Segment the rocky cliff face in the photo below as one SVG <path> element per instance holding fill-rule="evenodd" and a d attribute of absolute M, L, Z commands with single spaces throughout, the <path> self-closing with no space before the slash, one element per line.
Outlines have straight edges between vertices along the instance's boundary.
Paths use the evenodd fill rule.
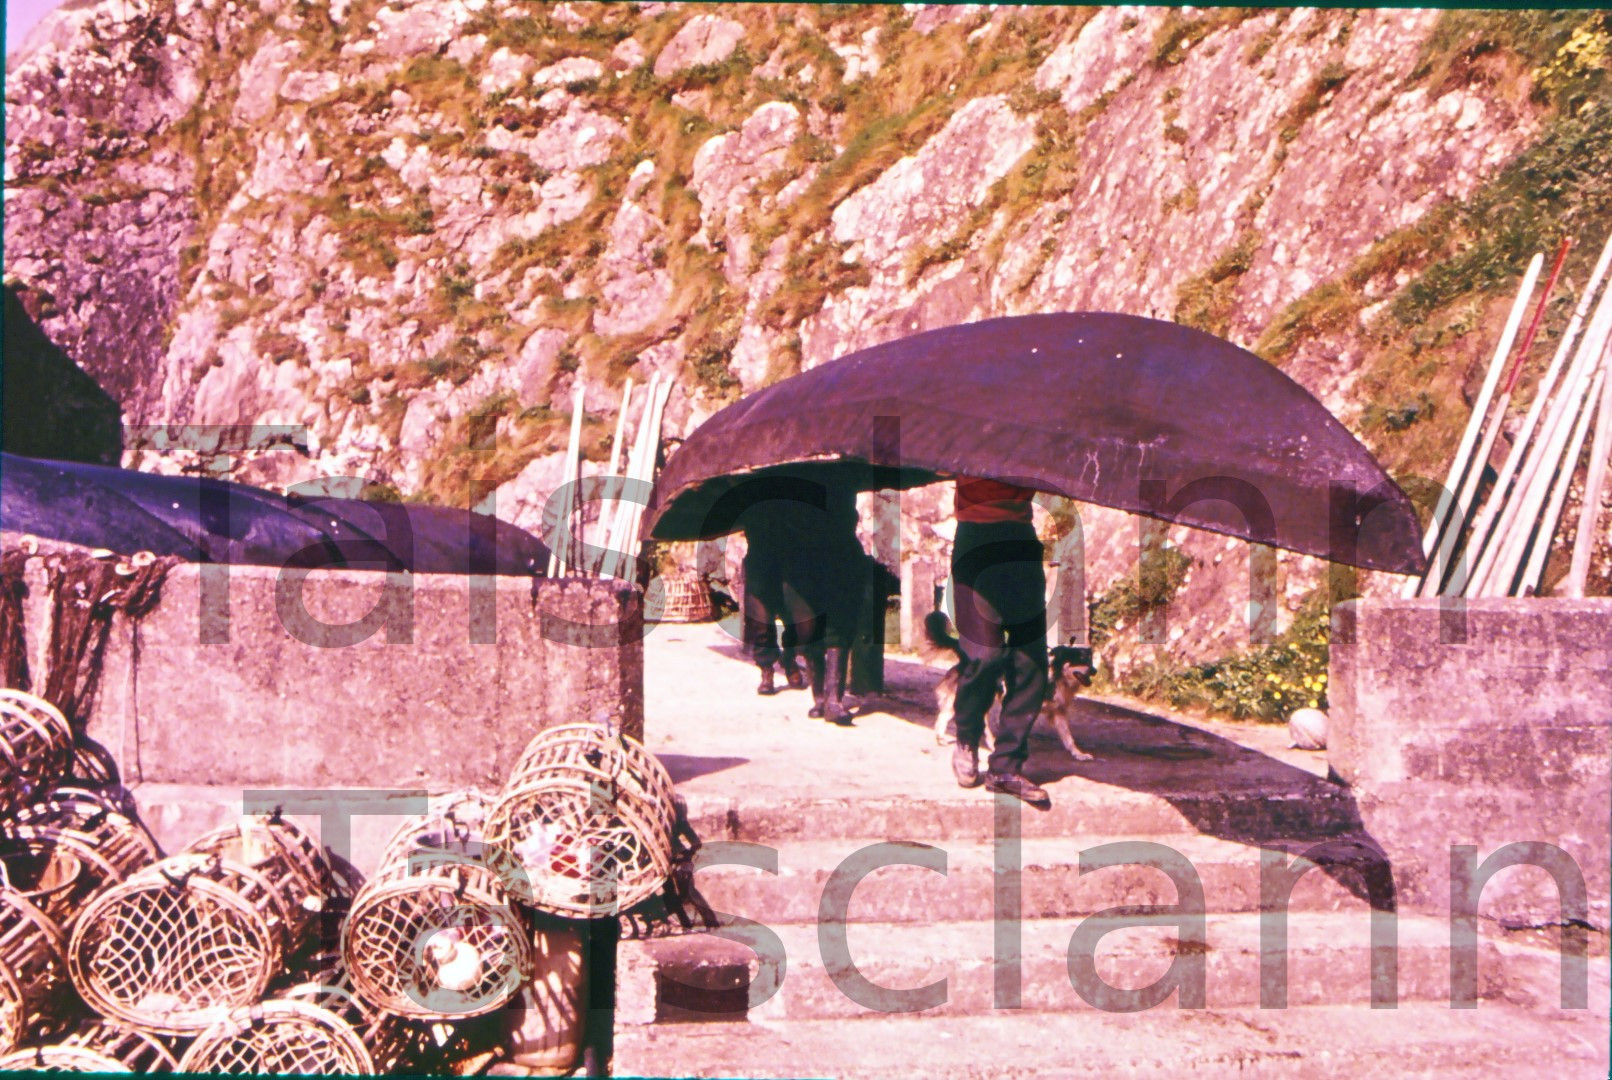
<path fill-rule="evenodd" d="M 676 436 L 740 393 L 892 336 L 994 315 L 1100 308 L 1189 322 L 1258 349 L 1304 384 L 1398 468 L 1439 474 L 1465 415 L 1460 393 L 1535 242 L 1566 221 L 1596 247 L 1609 220 L 1592 161 L 1603 155 L 1606 17 L 1595 13 L 1484 16 L 1416 11 L 821 7 L 547 4 L 493 0 L 106 0 L 56 15 L 47 38 L 7 73 L 5 268 L 49 334 L 118 398 L 133 425 L 192 425 L 243 479 L 277 482 L 349 476 L 344 485 L 456 500 L 494 498 L 500 514 L 531 525 L 559 473 L 566 405 L 577 379 L 586 387 L 589 459 L 604 459 L 624 378 L 675 377 L 667 421 Z M 1178 659 L 1215 655 L 1248 640 L 1241 545 L 1177 531 L 1189 563 L 1164 649 Z M 1083 509 L 1094 592 L 1135 571 L 1137 525 L 1119 515 Z M 937 494 L 908 495 L 907 551 L 937 549 Z M 182 468 L 199 446 L 146 434 L 129 451 L 147 467 Z M 1570 174 L 1544 198 L 1516 198 L 1515 173 L 1544 159 Z M 1293 609 L 1319 579 L 1319 564 L 1283 557 L 1283 591 Z M 1116 652 L 1125 667 L 1153 654 L 1134 642 Z M 1515 234 L 1498 248 L 1483 227 Z"/>

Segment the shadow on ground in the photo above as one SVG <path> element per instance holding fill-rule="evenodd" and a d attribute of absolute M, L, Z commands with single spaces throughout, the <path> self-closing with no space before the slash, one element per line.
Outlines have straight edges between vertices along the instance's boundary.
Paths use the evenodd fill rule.
<path fill-rule="evenodd" d="M 1069 722 L 1076 743 L 1095 760 L 1074 761 L 1043 720 L 1037 722 L 1025 775 L 1048 788 L 1056 801 L 1059 782 L 1070 777 L 1150 794 L 1166 800 L 1201 834 L 1305 857 L 1359 898 L 1383 910 L 1395 910 L 1396 894 L 1392 869 L 1382 848 L 1367 832 L 1349 788 L 1205 729 L 1106 701 L 1082 698 Z M 886 658 L 886 693 L 865 699 L 864 710 L 882 712 L 930 729 L 935 719 L 934 688 L 944 670 L 913 662 Z"/>
<path fill-rule="evenodd" d="M 671 753 L 659 753 L 655 755 L 665 768 L 674 784 L 680 784 L 698 777 L 749 764 L 750 758 L 732 756 L 702 756 Z"/>

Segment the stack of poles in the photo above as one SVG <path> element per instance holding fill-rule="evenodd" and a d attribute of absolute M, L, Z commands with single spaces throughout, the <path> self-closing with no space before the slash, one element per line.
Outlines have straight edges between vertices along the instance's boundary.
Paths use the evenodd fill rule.
<path fill-rule="evenodd" d="M 565 576 L 575 572 L 575 559 L 572 553 L 575 520 L 579 507 L 581 429 L 584 411 L 584 388 L 582 382 L 578 377 L 573 390 L 573 409 L 563 475 L 561 483 L 565 505 L 553 534 L 554 542 L 551 546 L 548 568 L 548 577 Z"/>
<path fill-rule="evenodd" d="M 631 485 L 615 503 L 612 519 L 601 546 L 604 550 L 600 575 L 630 580 L 636 572 L 636 563 L 632 556 L 638 547 L 644 504 L 633 497 L 652 482 L 658 454 L 663 416 L 672 383 L 657 372 L 651 377 L 632 450 L 628 457 L 626 473 L 620 481 L 624 488 Z"/>
<path fill-rule="evenodd" d="M 1612 289 L 1602 296 L 1583 336 L 1578 336 L 1612 261 L 1612 243 L 1609 239 L 1573 314 L 1488 499 L 1474 519 L 1460 560 L 1450 562 L 1465 526 L 1465 508 L 1470 505 L 1503 420 L 1513 389 L 1568 248 L 1565 241 L 1502 398 L 1491 412 L 1488 402 L 1542 259 L 1536 256 L 1521 290 L 1424 541 L 1431 564 L 1426 578 L 1409 585 L 1405 594 L 1485 596 L 1522 595 L 1539 589 L 1551 542 L 1595 412 L 1612 414 L 1612 379 L 1604 376 L 1612 321 Z M 1568 574 L 1567 594 L 1581 596 L 1593 544 L 1594 523 L 1606 477 L 1608 418 L 1599 421 L 1573 564 L 1583 563 L 1583 575 Z M 1470 453 L 1482 435 L 1482 451 Z"/>
<path fill-rule="evenodd" d="M 634 380 L 629 376 L 625 382 L 611 449 L 611 456 L 606 476 L 610 478 L 601 494 L 599 515 L 592 545 L 594 550 L 598 553 L 591 569 L 596 576 L 601 573 L 614 510 L 620 501 L 620 473 L 622 465 L 627 416 L 633 400 Z"/>
<path fill-rule="evenodd" d="M 1506 323 L 1445 482 L 1440 491 L 1433 515 L 1423 540 L 1423 551 L 1429 562 L 1428 572 L 1419 583 L 1414 578 L 1406 583 L 1406 596 L 1437 594 L 1444 580 L 1455 545 L 1465 525 L 1466 512 L 1492 446 L 1507 401 L 1502 401 L 1481 453 L 1473 452 L 1489 414 L 1489 406 L 1543 263 L 1543 255 L 1536 254 L 1530 262 Z"/>
<path fill-rule="evenodd" d="M 584 411 L 583 388 L 579 382 L 574 391 L 572 419 L 562 481 L 563 506 L 557 511 L 547 576 L 562 577 L 590 571 L 599 576 L 629 577 L 635 568 L 631 555 L 638 545 L 644 506 L 631 496 L 651 482 L 658 454 L 663 416 L 672 383 L 656 372 L 649 383 L 633 447 L 627 457 L 625 474 L 621 472 L 628 411 L 632 403 L 634 386 L 631 377 L 626 381 L 604 490 L 615 494 L 601 500 L 599 519 L 592 536 L 599 555 L 591 567 L 585 565 L 583 552 L 572 551 L 578 537 L 578 516 L 581 510 L 580 443 Z M 622 491 L 629 484 L 633 484 L 634 492 Z"/>

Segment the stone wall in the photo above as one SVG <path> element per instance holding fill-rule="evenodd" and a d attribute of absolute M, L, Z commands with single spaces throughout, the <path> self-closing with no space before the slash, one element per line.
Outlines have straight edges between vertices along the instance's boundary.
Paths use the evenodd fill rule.
<path fill-rule="evenodd" d="M 160 840 L 181 845 L 222 814 L 241 812 L 243 793 L 264 789 L 388 789 L 437 794 L 472 785 L 492 792 L 502 785 L 530 737 L 543 728 L 579 721 L 613 725 L 640 739 L 643 731 L 642 595 L 636 587 L 618 582 L 419 575 L 395 577 L 355 571 L 282 572 L 272 568 L 180 565 L 167 576 L 160 604 L 136 628 L 118 616 L 107 644 L 100 687 L 88 720 L 88 733 L 111 752 L 142 805 L 152 798 Z M 45 620 L 44 576 L 36 559 L 30 564 L 28 625 L 31 658 L 37 658 Z"/>
<path fill-rule="evenodd" d="M 1506 845 L 1539 841 L 1565 851 L 1585 877 L 1590 924 L 1604 932 L 1608 927 L 1609 809 L 1612 805 L 1612 599 L 1561 600 L 1532 598 L 1474 600 L 1458 606 L 1434 600 L 1352 601 L 1336 609 L 1331 653 L 1329 754 L 1334 769 L 1353 789 L 1366 829 L 1384 846 L 1392 862 L 1402 901 L 1419 910 L 1449 911 L 1452 849 L 1474 844 L 1479 864 Z M 1546 871 L 1528 865 L 1498 871 L 1482 891 L 1479 913 L 1511 926 L 1549 925 L 1561 920 L 1556 886 Z"/>
<path fill-rule="evenodd" d="M 115 627 L 89 732 L 116 751 L 130 780 L 267 786 L 414 787 L 499 786 L 533 733 L 569 722 L 609 723 L 642 737 L 642 613 L 639 591 L 623 583 L 576 580 L 538 581 L 434 575 L 386 576 L 358 571 L 322 571 L 307 575 L 298 604 L 294 573 L 259 567 L 227 568 L 228 599 L 204 613 L 203 594 L 219 591 L 204 579 L 225 580 L 224 569 L 185 565 L 169 574 L 161 604 L 138 627 Z"/>

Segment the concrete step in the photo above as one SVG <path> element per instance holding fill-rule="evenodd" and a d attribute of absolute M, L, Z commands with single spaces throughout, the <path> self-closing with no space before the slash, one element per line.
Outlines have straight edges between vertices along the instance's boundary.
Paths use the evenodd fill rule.
<path fill-rule="evenodd" d="M 1020 1080 L 1025 1077 L 1175 1077 L 1186 1073 L 1262 1080 L 1274 1078 L 1349 1077 L 1443 1080 L 1486 1080 L 1495 1076 L 1583 1080 L 1607 1076 L 1607 1024 L 1605 1014 L 1546 1020 L 1504 1003 L 1484 1002 L 1477 1009 L 1456 1011 L 1431 1003 L 1407 1003 L 1392 1011 L 1350 1006 L 1314 1006 L 1281 1010 L 1177 1010 L 1168 1006 L 1138 1014 L 1069 1013 L 1050 1016 L 1008 1011 L 938 1020 L 883 1017 L 858 1021 L 793 1020 L 735 1024 L 709 1023 L 669 1024 L 617 1031 L 614 1068 L 617 1076 L 771 1077 L 830 1077 L 846 1080 L 923 1076 L 946 1080 Z"/>
<path fill-rule="evenodd" d="M 1200 835 L 1176 835 L 1127 856 L 1139 862 L 1080 872 L 1081 851 L 1098 848 L 1099 840 L 1040 837 L 1000 844 L 947 840 L 928 845 L 845 839 L 787 842 L 776 848 L 777 874 L 724 860 L 756 858 L 753 846 L 715 843 L 703 848 L 695 887 L 716 911 L 729 912 L 770 925 L 818 921 L 829 882 L 842 917 L 857 923 L 928 923 L 940 912 L 953 919 L 990 919 L 996 909 L 996 888 L 1013 888 L 1012 870 L 1018 869 L 1019 911 L 1024 918 L 1078 916 L 1125 904 L 1168 904 L 1178 902 L 1175 884 L 1158 865 L 1162 861 L 1181 874 L 1183 859 L 1201 881 L 1207 911 L 1218 913 L 1260 911 L 1262 847 Z M 1329 868 L 1304 874 L 1292 889 L 1289 910 L 1365 910 L 1367 893 L 1359 872 Z M 1271 840 L 1261 846 L 1289 862 L 1314 846 L 1309 841 Z M 1329 849 L 1345 857 L 1369 858 L 1369 849 L 1339 837 Z"/>
<path fill-rule="evenodd" d="M 702 839 L 778 844 L 799 839 L 849 839 L 869 836 L 937 843 L 940 839 L 986 842 L 999 835 L 1085 839 L 1097 835 L 1144 835 L 1167 837 L 1202 834 L 1254 844 L 1278 839 L 1318 841 L 1361 828 L 1358 809 L 1347 788 L 1292 769 L 1287 784 L 1236 783 L 1233 778 L 1198 777 L 1195 783 L 1162 783 L 1156 788 L 1127 787 L 1079 779 L 1051 785 L 1052 809 L 1040 812 L 1008 797 L 952 787 L 942 797 L 931 794 L 831 796 L 761 790 L 746 795 L 710 794 L 684 789 L 693 828 Z"/>
<path fill-rule="evenodd" d="M 1279 986 L 1281 949 L 1271 949 L 1272 971 L 1263 968 L 1262 924 L 1277 916 L 1209 915 L 1203 946 L 1182 945 L 1174 923 L 1136 926 L 1133 920 L 1101 915 L 1083 919 L 1032 919 L 999 927 L 985 920 L 921 925 L 862 924 L 734 926 L 715 932 L 622 943 L 620 987 L 624 1023 L 720 1015 L 756 1019 L 855 1019 L 901 1012 L 950 1017 L 988 1014 L 1009 1003 L 1034 1012 L 1061 1013 L 1122 1009 L 1126 990 L 1140 990 L 1163 978 L 1177 959 L 1202 955 L 1206 1006 L 1216 1009 L 1261 1007 L 1263 991 Z M 1364 909 L 1347 912 L 1292 912 L 1286 917 L 1286 1005 L 1369 1005 L 1372 1000 L 1371 918 Z M 1558 957 L 1552 952 L 1493 937 L 1482 936 L 1477 952 L 1478 995 L 1535 1008 L 1542 1016 L 1561 1013 Z M 1450 926 L 1440 918 L 1397 916 L 1397 979 L 1383 982 L 1378 1000 L 1450 1002 Z M 1077 927 L 1086 935 L 1096 933 L 1095 978 L 1084 976 L 1078 992 L 1072 979 L 1068 952 Z M 1590 1009 L 1605 1016 L 1611 1004 L 1605 958 L 1590 961 Z M 926 998 L 908 991 L 931 986 Z"/>

